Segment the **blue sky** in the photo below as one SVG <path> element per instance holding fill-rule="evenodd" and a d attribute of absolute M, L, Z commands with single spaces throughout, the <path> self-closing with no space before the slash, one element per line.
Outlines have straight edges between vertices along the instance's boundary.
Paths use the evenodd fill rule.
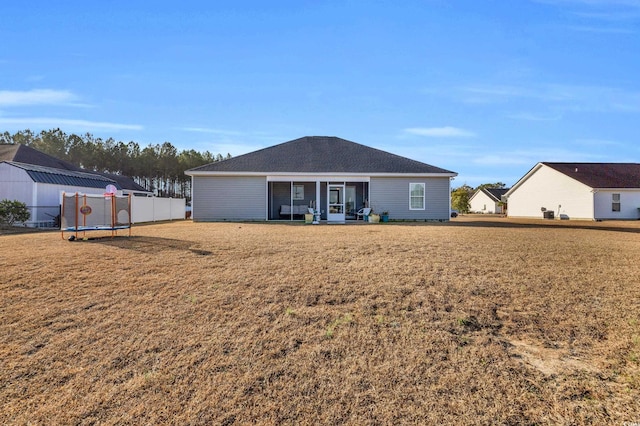
<path fill-rule="evenodd" d="M 58 2 L 38 1 L 0 3 L 0 131 L 43 130 L 60 127 L 63 131 L 148 145 L 169 141 L 178 148 L 237 155 L 311 134 L 337 136 L 457 172 L 453 187 L 501 181 L 511 186 L 539 161 L 640 162 L 640 0 L 554 0 L 252 1 Z"/>

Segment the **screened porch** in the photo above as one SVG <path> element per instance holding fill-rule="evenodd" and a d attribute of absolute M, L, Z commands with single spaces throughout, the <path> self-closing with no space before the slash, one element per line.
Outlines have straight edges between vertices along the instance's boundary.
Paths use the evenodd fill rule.
<path fill-rule="evenodd" d="M 309 208 L 320 212 L 320 219 L 324 221 L 337 221 L 356 220 L 358 210 L 366 206 L 369 195 L 369 182 L 365 181 L 290 181 L 268 181 L 268 220 L 281 220 L 285 221 L 304 220 Z"/>

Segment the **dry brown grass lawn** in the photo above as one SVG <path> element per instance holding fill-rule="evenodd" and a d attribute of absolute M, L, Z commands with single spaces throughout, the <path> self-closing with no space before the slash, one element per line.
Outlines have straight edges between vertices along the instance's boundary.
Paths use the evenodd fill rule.
<path fill-rule="evenodd" d="M 460 218 L 448 224 L 312 225 L 181 222 L 134 227 L 133 236 L 69 242 L 53 232 L 0 236 L 0 424 L 437 424 L 620 424 L 640 420 L 640 222 L 574 222 Z"/>

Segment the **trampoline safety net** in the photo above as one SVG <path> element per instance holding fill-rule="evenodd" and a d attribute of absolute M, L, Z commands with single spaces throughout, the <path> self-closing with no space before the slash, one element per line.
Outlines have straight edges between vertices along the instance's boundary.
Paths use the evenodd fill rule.
<path fill-rule="evenodd" d="M 79 232 L 100 230 L 109 231 L 114 235 L 118 229 L 131 229 L 131 208 L 130 195 L 120 196 L 113 194 L 106 194 L 102 195 L 94 194 L 86 194 L 76 193 L 72 194 L 64 193 L 62 198 L 61 221 L 61 229 L 64 239 L 64 232 Z"/>

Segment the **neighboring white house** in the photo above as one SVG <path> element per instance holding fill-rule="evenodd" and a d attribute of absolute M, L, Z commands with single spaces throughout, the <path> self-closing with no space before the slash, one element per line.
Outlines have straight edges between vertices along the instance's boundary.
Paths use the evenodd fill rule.
<path fill-rule="evenodd" d="M 60 214 L 61 192 L 71 193 L 80 192 L 88 194 L 104 194 L 107 185 L 114 185 L 118 191 L 118 195 L 122 195 L 122 187 L 115 181 L 96 174 L 65 170 L 48 167 L 9 161 L 2 161 L 0 165 L 0 199 L 16 200 L 25 203 L 31 212 L 30 224 L 37 226 L 53 226 L 56 218 Z"/>
<path fill-rule="evenodd" d="M 504 202 L 502 203 L 501 198 L 508 190 L 508 188 L 487 188 L 481 187 L 471 197 L 469 200 L 470 210 L 471 213 L 496 214 L 503 214 L 505 209 L 503 209 Z"/>
<path fill-rule="evenodd" d="M 27 225 L 41 227 L 54 227 L 60 213 L 61 193 L 104 194 L 107 186 L 112 185 L 116 187 L 118 195 L 132 195 L 132 221 L 137 223 L 164 220 L 185 219 L 185 199 L 158 198 L 127 176 L 86 171 L 74 165 L 27 146 L 18 144 L 0 144 L 0 199 L 18 200 L 26 204 L 31 215 Z"/>
<path fill-rule="evenodd" d="M 186 171 L 192 177 L 193 199 L 192 219 L 196 221 L 251 220 L 297 220 L 310 208 L 315 208 L 321 219 L 331 222 L 343 222 L 357 219 L 360 208 L 369 207 L 378 213 L 387 212 L 391 220 L 430 220 L 447 221 L 450 217 L 450 181 L 457 173 L 336 137 L 304 137 L 260 150 Z"/>
<path fill-rule="evenodd" d="M 562 163 L 542 162 L 537 164 L 505 194 L 508 204 L 508 217 L 519 218 L 552 218 L 593 220 L 616 219 L 640 219 L 640 163 Z"/>

